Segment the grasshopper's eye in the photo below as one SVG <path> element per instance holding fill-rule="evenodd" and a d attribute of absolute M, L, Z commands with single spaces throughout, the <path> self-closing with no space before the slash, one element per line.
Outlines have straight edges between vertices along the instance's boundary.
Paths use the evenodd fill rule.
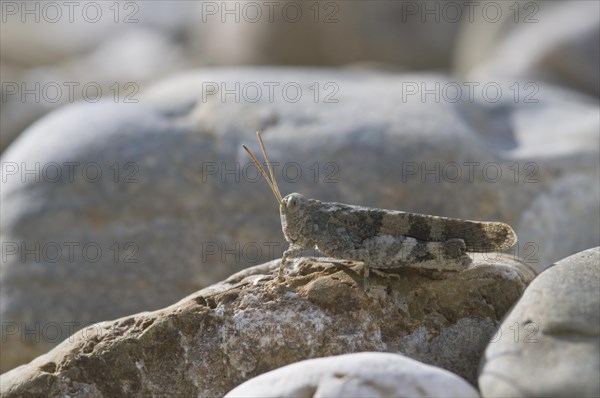
<path fill-rule="evenodd" d="M 293 212 L 297 211 L 301 206 L 303 197 L 301 195 L 297 194 L 290 194 L 284 199 L 285 201 L 285 205 L 288 210 L 288 211 Z"/>
<path fill-rule="evenodd" d="M 290 197 L 289 199 L 288 197 L 287 207 L 291 210 L 296 210 L 299 206 L 299 200 L 295 197 Z"/>
<path fill-rule="evenodd" d="M 307 202 L 306 198 L 298 193 L 291 193 L 283 199 L 283 205 L 288 212 L 293 213 L 297 211 L 305 206 Z"/>

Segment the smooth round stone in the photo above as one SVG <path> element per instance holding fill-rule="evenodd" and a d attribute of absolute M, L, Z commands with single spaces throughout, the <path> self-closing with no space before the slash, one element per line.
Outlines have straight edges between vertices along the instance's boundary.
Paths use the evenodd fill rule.
<path fill-rule="evenodd" d="M 592 397 L 600 395 L 600 292 L 600 248 L 596 247 L 573 255 L 558 262 L 534 279 L 518 302 L 503 322 L 500 329 L 487 348 L 483 360 L 483 366 L 479 376 L 479 385 L 483 397 L 521 396 L 526 397 L 555 397 L 578 396 Z"/>
<path fill-rule="evenodd" d="M 292 364 L 261 375 L 242 384 L 228 393 L 225 397 L 335 397 L 479 397 L 478 392 L 463 379 L 445 370 L 424 364 L 406 357 L 394 354 L 366 352 L 308 360 Z"/>

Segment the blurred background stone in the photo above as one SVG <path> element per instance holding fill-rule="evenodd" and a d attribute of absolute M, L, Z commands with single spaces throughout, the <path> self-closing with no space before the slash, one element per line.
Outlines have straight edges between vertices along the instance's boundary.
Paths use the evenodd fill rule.
<path fill-rule="evenodd" d="M 600 196 L 598 180 L 594 175 L 581 175 L 575 174 L 560 178 L 553 185 L 549 192 L 542 193 L 534 200 L 523 214 L 518 229 L 523 237 L 544 236 L 553 245 L 546 245 L 536 256 L 540 264 L 550 264 L 556 261 L 562 254 L 572 252 L 575 247 L 582 249 L 593 246 L 599 243 L 600 229 L 600 217 L 598 209 Z M 553 214 L 553 217 L 540 217 L 539 214 Z"/>
<path fill-rule="evenodd" d="M 549 1 L 501 2 L 485 0 L 481 2 L 477 8 L 488 9 L 489 13 L 474 13 L 474 21 L 470 23 L 463 23 L 456 45 L 453 64 L 455 72 L 467 80 L 478 80 L 503 77 L 537 81 L 542 80 L 562 85 L 600 98 L 600 78 L 598 72 L 600 68 L 600 3 L 593 1 Z"/>
<path fill-rule="evenodd" d="M 150 81 L 170 72 L 182 69 L 187 64 L 181 47 L 155 31 L 146 28 L 125 31 L 119 36 L 110 38 L 93 51 L 82 56 L 69 58 L 52 66 L 47 65 L 38 67 L 9 69 L 9 74 L 2 76 L 2 107 L 0 111 L 0 142 L 2 151 L 28 126 L 34 121 L 50 111 L 65 105 L 80 101 L 94 104 L 102 100 L 127 104 L 139 102 L 143 90 Z"/>
<path fill-rule="evenodd" d="M 211 2 L 197 2 L 195 18 L 199 23 L 193 25 L 190 34 L 191 47 L 212 64 L 223 65 L 270 65 L 274 64 L 295 65 L 341 65 L 364 61 L 395 64 L 407 69 L 447 69 L 451 64 L 453 47 L 460 28 L 459 18 L 441 18 L 441 3 L 431 2 L 426 7 L 432 11 L 428 17 L 433 23 L 424 23 L 423 15 L 424 7 L 412 1 L 333 1 L 324 3 L 284 0 L 270 5 L 258 2 L 258 6 L 247 6 L 242 3 L 231 4 Z M 456 1 L 451 12 L 462 16 L 464 4 Z"/>
<path fill-rule="evenodd" d="M 582 1 L 479 2 L 339 1 L 315 3 L 286 0 L 274 3 L 258 2 L 228 4 L 211 1 L 178 1 L 126 2 L 120 5 L 85 0 L 72 9 L 37 3 L 25 6 L 18 2 L 2 1 L 5 18 L 1 39 L 3 96 L 7 91 L 6 84 L 61 83 L 63 78 L 84 84 L 90 79 L 105 88 L 135 82 L 141 92 L 149 81 L 187 67 L 235 65 L 261 65 L 365 66 L 396 70 L 431 71 L 452 71 L 465 80 L 494 80 L 501 77 L 527 81 L 550 81 L 599 97 L 599 18 L 598 2 Z M 36 119 L 65 102 L 35 101 L 29 96 L 22 100 L 10 93 L 3 101 L 0 149 L 4 149 L 19 133 Z M 91 23 L 97 11 L 100 16 L 97 22 Z M 18 71 L 19 79 L 7 69 Z"/>
<path fill-rule="evenodd" d="M 70 4 L 41 2 L 26 4 L 2 0 L 3 19 L 1 41 L 3 61 L 27 67 L 56 64 L 73 57 L 77 58 L 103 45 L 104 42 L 114 40 L 127 31 L 143 28 L 151 29 L 166 37 L 182 40 L 185 31 L 194 21 L 189 11 L 195 8 L 194 2 L 178 1 L 129 2 L 118 4 L 85 0 Z M 131 52 L 137 50 L 130 47 Z M 115 58 L 115 63 L 121 62 Z"/>

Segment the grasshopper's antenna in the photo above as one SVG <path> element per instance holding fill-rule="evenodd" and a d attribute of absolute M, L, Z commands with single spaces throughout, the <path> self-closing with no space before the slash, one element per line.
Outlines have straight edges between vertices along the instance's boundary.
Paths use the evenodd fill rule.
<path fill-rule="evenodd" d="M 270 174 L 271 180 L 277 192 L 280 199 L 282 198 L 278 185 L 275 178 L 272 165 L 269 159 L 262 139 L 261 135 L 259 131 L 256 132 L 261 148 L 262 152 L 267 164 L 268 169 Z"/>
<path fill-rule="evenodd" d="M 269 185 L 275 196 L 279 204 L 283 204 L 283 200 L 281 196 L 267 175 L 263 168 L 260 164 L 256 158 L 248 148 L 244 145 L 242 145 L 253 161 Z"/>

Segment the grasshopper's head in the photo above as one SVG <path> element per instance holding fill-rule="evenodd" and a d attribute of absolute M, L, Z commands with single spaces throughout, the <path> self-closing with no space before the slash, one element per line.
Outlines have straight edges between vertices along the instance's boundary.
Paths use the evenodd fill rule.
<path fill-rule="evenodd" d="M 302 238 L 306 235 L 303 232 L 306 222 L 305 222 L 308 210 L 308 200 L 302 195 L 298 193 L 292 193 L 283 198 L 280 204 L 280 213 L 283 233 L 287 241 L 293 244 L 303 246 Z"/>

